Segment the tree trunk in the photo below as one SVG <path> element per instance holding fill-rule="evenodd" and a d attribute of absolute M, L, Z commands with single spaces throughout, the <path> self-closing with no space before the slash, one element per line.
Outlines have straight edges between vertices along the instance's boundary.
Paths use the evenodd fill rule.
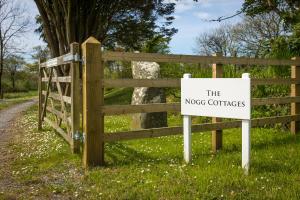
<path fill-rule="evenodd" d="M 4 41 L 0 40 L 0 99 L 3 99 L 4 91 L 3 93 L 2 83 L 3 67 L 3 62 L 4 58 L 3 51 L 3 42 Z"/>
<path fill-rule="evenodd" d="M 11 73 L 11 77 L 12 89 L 14 93 L 15 91 L 15 72 L 13 72 Z"/>

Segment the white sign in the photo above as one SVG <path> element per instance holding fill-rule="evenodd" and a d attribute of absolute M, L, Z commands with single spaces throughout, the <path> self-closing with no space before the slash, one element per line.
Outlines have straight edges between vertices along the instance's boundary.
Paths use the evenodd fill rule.
<path fill-rule="evenodd" d="M 241 78 L 229 78 L 231 79 L 221 78 L 207 79 L 191 78 L 191 74 L 184 74 L 184 78 L 181 81 L 181 112 L 183 116 L 184 153 L 184 158 L 187 164 L 190 162 L 192 157 L 191 154 L 192 149 L 191 146 L 191 115 L 227 118 L 233 118 L 242 119 L 242 167 L 245 171 L 245 175 L 249 173 L 250 163 L 250 153 L 251 113 L 251 84 L 248 72 L 244 73 Z"/>
<path fill-rule="evenodd" d="M 250 79 L 236 78 L 182 78 L 181 81 L 181 111 L 182 115 L 206 116 L 213 117 L 227 118 L 244 119 L 251 119 L 251 88 Z"/>

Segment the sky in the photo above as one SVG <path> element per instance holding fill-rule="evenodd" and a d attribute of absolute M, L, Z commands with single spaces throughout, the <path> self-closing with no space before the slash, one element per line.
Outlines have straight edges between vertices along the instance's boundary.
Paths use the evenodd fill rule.
<path fill-rule="evenodd" d="M 170 2 L 175 2 L 176 4 L 175 11 L 174 15 L 175 19 L 173 23 L 173 27 L 177 28 L 178 32 L 174 35 L 170 43 L 170 47 L 171 53 L 180 54 L 195 54 L 194 50 L 195 48 L 195 40 L 198 35 L 204 32 L 207 32 L 223 24 L 219 22 L 209 22 L 209 20 L 214 19 L 223 16 L 230 16 L 234 14 L 239 10 L 240 10 L 243 2 L 243 0 L 198 0 L 198 2 L 194 2 L 193 0 L 167 0 Z M 38 11 L 35 4 L 33 0 L 19 0 L 20 3 L 24 4 L 28 11 L 28 15 L 31 17 L 32 21 L 31 29 L 25 36 L 22 42 L 24 46 L 25 51 L 28 52 L 25 56 L 27 60 L 30 60 L 30 55 L 32 52 L 32 47 L 40 45 L 45 45 L 43 41 L 40 40 L 38 34 L 34 33 L 34 29 L 37 27 L 35 23 L 34 17 L 38 14 Z M 241 17 L 236 17 L 225 22 L 227 23 L 235 23 L 241 20 Z"/>
<path fill-rule="evenodd" d="M 225 21 L 227 22 L 208 22 L 212 19 L 217 19 L 222 16 L 230 16 L 234 14 L 241 9 L 243 0 L 198 0 L 198 3 L 191 0 L 181 0 L 177 1 L 173 0 L 169 0 L 172 2 L 176 2 L 175 12 L 175 19 L 173 23 L 173 26 L 178 29 L 178 33 L 174 35 L 170 43 L 171 52 L 178 54 L 195 54 L 194 50 L 195 48 L 195 40 L 197 36 L 202 33 L 207 32 L 218 27 L 223 23 L 236 23 L 242 19 L 239 16 Z"/>

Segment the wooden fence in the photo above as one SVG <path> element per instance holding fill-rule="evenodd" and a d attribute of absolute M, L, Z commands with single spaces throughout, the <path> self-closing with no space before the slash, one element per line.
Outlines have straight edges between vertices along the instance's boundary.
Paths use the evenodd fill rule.
<path fill-rule="evenodd" d="M 85 167 L 99 165 L 104 165 L 104 143 L 116 141 L 157 137 L 182 134 L 183 130 L 182 126 L 146 129 L 120 132 L 108 134 L 104 132 L 104 117 L 108 115 L 116 115 L 134 113 L 161 112 L 180 112 L 180 103 L 164 103 L 137 105 L 104 105 L 104 88 L 127 87 L 157 87 L 180 88 L 180 78 L 174 79 L 104 79 L 104 67 L 103 62 L 110 61 L 144 61 L 157 62 L 180 63 L 212 64 L 212 74 L 214 78 L 222 77 L 222 64 L 255 65 L 291 66 L 291 78 L 269 79 L 251 79 L 252 85 L 265 85 L 282 84 L 291 86 L 291 95 L 287 97 L 259 98 L 252 98 L 252 106 L 280 104 L 291 104 L 291 114 L 286 116 L 280 116 L 252 119 L 252 126 L 256 127 L 279 123 L 286 123 L 291 122 L 291 131 L 294 135 L 299 130 L 300 112 L 300 59 L 294 58 L 290 60 L 266 59 L 244 58 L 231 58 L 218 56 L 172 55 L 167 55 L 151 53 L 110 52 L 106 51 L 102 52 L 100 43 L 95 39 L 91 37 L 81 45 L 82 59 L 82 97 L 80 92 L 79 63 L 79 59 L 74 59 L 79 53 L 78 44 L 72 44 L 70 53 L 66 55 L 50 60 L 45 63 L 40 64 L 40 79 L 39 128 L 41 128 L 42 122 L 44 120 L 58 131 L 71 145 L 74 152 L 78 152 L 80 145 L 75 133 L 80 132 L 81 117 L 80 116 L 81 110 L 83 115 L 82 119 L 83 129 L 83 162 Z M 219 119 L 215 119 L 210 123 L 192 125 L 192 132 L 212 131 L 212 148 L 214 152 L 222 147 L 222 130 L 227 129 L 241 127 L 241 121 L 235 121 L 223 122 Z M 58 68 L 67 68 L 66 65 L 70 65 L 69 75 L 59 77 L 57 72 Z M 60 110 L 55 109 L 54 102 L 47 106 L 47 99 L 59 101 L 61 105 Z M 45 117 L 47 111 L 55 115 L 56 123 Z M 50 83 L 55 83 L 58 93 L 52 92 L 53 85 Z M 65 122 L 67 132 L 63 131 L 61 121 Z M 69 113 L 65 104 L 70 104 Z"/>

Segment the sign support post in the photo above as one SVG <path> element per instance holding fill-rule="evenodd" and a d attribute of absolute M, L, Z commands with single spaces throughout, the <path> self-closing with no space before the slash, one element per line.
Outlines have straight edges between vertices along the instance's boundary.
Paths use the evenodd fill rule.
<path fill-rule="evenodd" d="M 242 122 L 242 167 L 244 170 L 245 175 L 248 175 L 250 166 L 250 154 L 251 142 L 250 138 L 251 126 L 251 119 L 243 119 Z M 249 74 L 250 73 L 243 73 L 242 75 L 242 79 L 250 79 Z M 250 106 L 251 104 L 251 97 L 250 99 Z M 251 92 L 251 87 L 250 90 Z"/>
<path fill-rule="evenodd" d="M 183 123 L 184 141 L 184 159 L 186 163 L 189 163 L 191 160 L 191 153 L 192 155 L 191 148 L 191 116 L 189 115 L 184 115 L 183 118 Z M 183 76 L 184 79 L 188 79 L 191 78 L 191 74 L 187 73 Z"/>

